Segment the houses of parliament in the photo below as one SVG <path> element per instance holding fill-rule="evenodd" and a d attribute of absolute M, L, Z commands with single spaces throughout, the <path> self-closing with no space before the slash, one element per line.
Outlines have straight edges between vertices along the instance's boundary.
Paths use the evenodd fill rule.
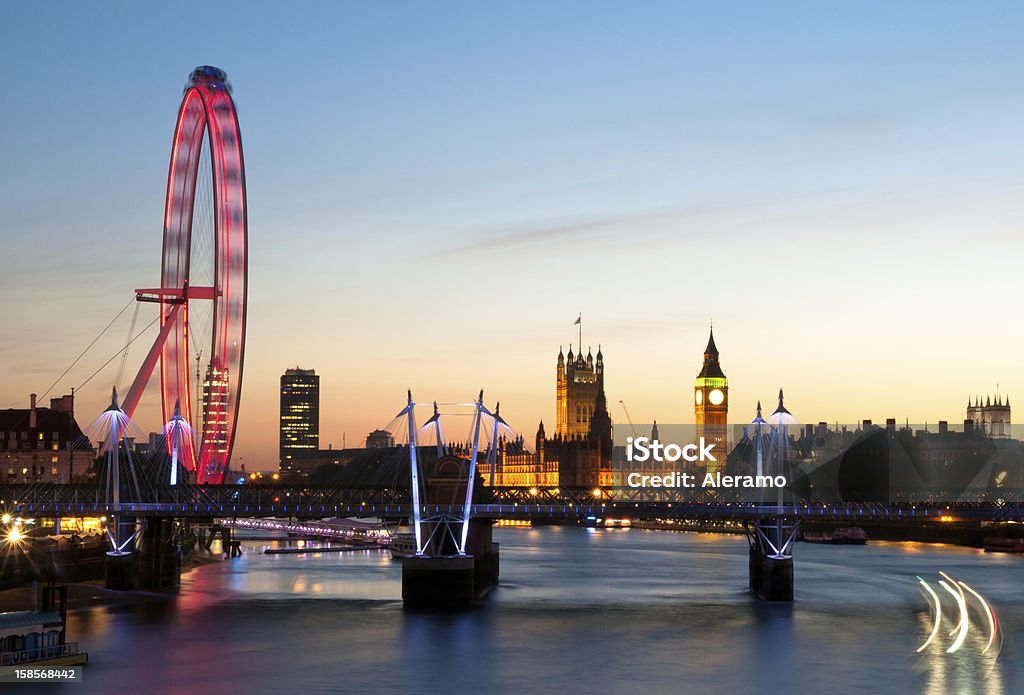
<path fill-rule="evenodd" d="M 551 437 L 547 435 L 543 421 L 539 423 L 533 452 L 526 451 L 521 442 L 502 442 L 497 458 L 494 484 L 498 486 L 537 487 L 604 487 L 620 483 L 614 461 L 623 459 L 622 452 L 616 452 L 613 443 L 613 425 L 608 410 L 604 384 L 605 371 L 604 358 L 600 345 L 595 356 L 589 348 L 585 357 L 581 346 L 576 354 L 570 344 L 568 354 L 558 353 L 555 372 L 555 430 Z M 697 435 L 714 442 L 722 450 L 727 450 L 728 381 L 719 361 L 719 356 L 712 330 L 704 355 L 703 365 L 695 380 L 694 395 Z"/>

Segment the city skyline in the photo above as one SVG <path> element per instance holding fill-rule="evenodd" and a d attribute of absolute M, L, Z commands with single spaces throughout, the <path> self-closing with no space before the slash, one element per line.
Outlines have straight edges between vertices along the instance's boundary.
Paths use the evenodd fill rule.
<path fill-rule="evenodd" d="M 149 8 L 13 8 L 1 43 L 9 64 L 32 65 L 8 76 L 11 92 L 20 95 L 3 114 L 5 166 L 0 169 L 0 209 L 9 246 L 1 279 L 0 408 L 23 408 L 34 391 L 45 402 L 83 383 L 104 360 L 120 351 L 131 321 L 131 310 L 44 399 L 46 389 L 132 296 L 159 276 L 160 224 L 171 132 L 181 87 L 192 67 L 206 62 L 224 67 L 233 82 L 246 155 L 250 205 L 250 311 L 244 391 L 235 457 L 271 469 L 277 455 L 278 379 L 285 367 L 313 367 L 323 377 L 321 444 L 354 442 L 386 423 L 403 406 L 406 388 L 423 401 L 469 399 L 479 390 L 527 437 L 541 419 L 553 429 L 554 355 L 577 340 L 573 320 L 583 312 L 584 348 L 602 346 L 607 366 L 608 410 L 622 424 L 621 399 L 635 421 L 691 422 L 693 381 L 712 317 L 730 388 L 731 420 L 751 418 L 757 400 L 771 402 L 779 386 L 800 420 L 958 422 L 968 395 L 1021 392 L 1024 329 L 1012 321 L 1019 251 L 1021 60 L 1014 38 L 1022 10 L 927 5 L 889 8 L 886 25 L 852 5 L 739 16 L 712 8 L 652 7 L 647 14 L 588 4 L 586 13 L 534 6 L 526 15 L 513 9 L 465 7 L 442 18 L 426 8 L 319 8 L 320 20 L 299 25 L 271 5 L 253 7 L 236 39 L 219 29 L 235 20 L 231 8 L 203 8 L 212 20 L 185 36 L 174 36 L 176 12 Z M 77 396 L 76 417 L 85 426 L 107 403 L 120 361 L 116 359 Z M 136 419 L 146 432 L 161 424 L 156 391 L 151 382 Z M 132 346 L 120 384 L 126 388 L 151 335 Z M 291 48 L 287 55 L 261 55 L 262 43 Z M 76 32 L 87 14 L 96 30 L 87 37 Z M 127 96 L 111 109 L 109 85 Z"/>
<path fill-rule="evenodd" d="M 912 420 L 907 417 L 896 417 L 897 425 L 901 428 L 906 421 L 913 426 L 937 426 L 946 421 L 952 429 L 959 429 L 964 418 L 970 415 L 970 403 L 976 398 L 981 406 L 989 398 L 993 404 L 997 398 L 1009 405 L 1009 394 L 999 390 L 998 383 L 994 392 L 982 391 L 978 394 L 970 397 L 957 416 L 944 416 L 931 420 Z M 800 412 L 801 417 L 796 418 L 801 425 L 813 425 L 824 423 L 830 426 L 858 428 L 866 420 L 883 425 L 886 419 L 893 417 L 892 413 L 886 411 L 866 413 L 849 419 L 825 419 L 806 412 Z M 633 419 L 632 423 L 633 427 L 647 428 L 653 423 L 659 423 L 663 427 L 676 427 L 683 425 L 696 427 L 691 388 L 689 395 L 690 399 L 684 406 L 684 411 L 688 405 L 688 412 L 684 412 L 680 418 L 669 418 Z M 350 446 L 362 447 L 366 436 L 372 430 L 360 431 L 344 429 L 339 432 L 337 443 L 329 435 L 319 449 L 342 448 L 347 440 Z M 280 458 L 276 450 L 270 454 L 250 457 L 247 470 L 277 470 Z M 612 417 L 613 423 L 624 428 L 630 426 L 621 399 L 608 398 L 608 410 Z M 744 427 L 753 416 L 756 410 L 756 406 L 749 409 L 742 409 L 729 415 L 728 424 L 730 429 Z M 551 417 L 541 416 L 538 421 L 547 423 L 548 427 L 554 432 L 556 392 L 555 384 L 549 384 L 548 393 L 538 399 L 551 401 Z M 538 420 L 534 418 L 534 424 L 520 424 L 516 421 L 511 423 L 529 442 L 536 428 Z M 314 368 L 305 369 L 298 366 L 286 368 L 285 375 L 277 377 L 283 381 L 286 376 L 295 373 L 313 374 L 319 383 L 319 376 Z M 770 412 L 777 402 L 777 396 L 774 394 L 767 397 L 757 396 L 757 402 L 765 404 L 765 412 Z M 75 413 L 80 425 L 84 428 L 91 420 L 91 416 L 85 415 L 84 421 L 80 404 L 76 395 Z M 424 410 L 420 417 L 425 417 L 427 409 L 431 400 L 445 400 L 445 398 L 426 398 L 420 397 L 415 399 Z M 158 408 L 158 394 L 153 386 L 147 389 L 148 398 L 157 399 L 151 407 Z M 236 454 L 233 468 L 237 469 L 245 454 L 244 450 L 241 454 Z M 485 388 L 485 402 L 491 405 L 503 399 L 487 396 Z M 455 400 L 459 400 L 461 395 L 449 390 L 443 392 Z M 285 414 L 280 407 L 275 413 L 275 424 Z M 318 412 L 317 418 L 310 421 L 315 429 L 322 421 Z M 281 430 L 274 430 L 274 442 L 284 435 Z M 372 429 L 384 426 L 391 416 L 386 419 L 382 419 Z M 618 443 L 626 435 L 623 429 L 615 438 Z M 58 398 L 56 389 L 45 398 Z M 24 405 L 16 404 L 9 407 L 16 409 L 24 408 Z M 40 398 L 40 407 L 44 407 L 44 399 Z M 453 434 L 457 439 L 461 433 L 456 432 Z M 787 398 L 787 404 L 792 406 L 792 401 Z M 880 405 L 881 410 L 885 410 L 886 405 Z M 508 416 L 515 421 L 514 415 Z M 471 400 L 468 396 L 462 400 Z M 283 392 L 279 394 L 283 399 Z M 507 406 L 505 412 L 509 412 Z"/>

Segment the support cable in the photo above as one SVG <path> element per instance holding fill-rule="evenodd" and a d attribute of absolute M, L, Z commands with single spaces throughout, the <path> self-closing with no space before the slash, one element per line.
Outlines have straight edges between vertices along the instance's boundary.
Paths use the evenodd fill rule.
<path fill-rule="evenodd" d="M 40 401 L 44 400 L 45 398 L 53 389 L 84 356 L 127 309 L 132 303 L 136 303 L 134 296 L 118 313 L 70 365 L 53 383 L 43 394 L 40 398 Z"/>
<path fill-rule="evenodd" d="M 121 354 L 122 350 L 120 349 L 100 367 L 87 378 L 76 390 L 80 390 L 86 385 L 107 366 Z M 140 337 L 160 319 L 159 315 L 155 318 L 132 339 L 128 341 L 126 348 L 134 342 Z"/>
<path fill-rule="evenodd" d="M 130 344 L 130 340 L 134 332 L 139 312 L 140 303 L 136 302 L 136 306 L 126 339 L 126 343 L 119 368 L 114 381 L 120 391 L 121 384 Z"/>

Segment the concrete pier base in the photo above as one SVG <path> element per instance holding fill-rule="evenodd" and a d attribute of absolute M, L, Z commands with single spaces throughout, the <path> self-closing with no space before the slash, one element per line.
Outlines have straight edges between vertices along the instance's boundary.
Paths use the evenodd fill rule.
<path fill-rule="evenodd" d="M 475 601 L 484 597 L 498 582 L 500 563 L 498 544 L 491 544 L 489 551 L 476 555 L 403 558 L 402 585 L 404 607 L 414 610 L 434 610 L 449 611 L 466 610 Z"/>
<path fill-rule="evenodd" d="M 106 588 L 117 590 L 133 590 L 139 588 L 138 571 L 135 553 L 128 553 L 116 555 L 108 553 L 105 562 L 105 584 Z"/>
<path fill-rule="evenodd" d="M 762 555 L 756 547 L 751 547 L 749 561 L 749 582 L 750 590 L 761 599 L 769 601 L 792 601 L 794 596 L 793 557 L 779 558 L 774 558 Z"/>
<path fill-rule="evenodd" d="M 778 517 L 764 517 L 747 526 L 749 545 L 748 567 L 750 591 L 764 601 L 792 601 L 794 596 L 794 569 L 792 553 L 792 546 L 799 524 L 799 520 L 789 520 Z"/>
<path fill-rule="evenodd" d="M 402 559 L 402 593 L 404 605 L 407 609 L 422 610 L 463 610 L 470 606 L 476 595 L 476 559 L 469 555 L 448 557 L 414 557 Z"/>
<path fill-rule="evenodd" d="M 119 552 L 117 548 L 113 548 L 106 554 L 105 563 L 105 586 L 110 589 L 121 590 L 133 590 L 139 587 L 138 576 L 137 557 L 134 552 L 134 544 L 126 542 L 135 534 L 137 521 L 133 515 L 122 514 L 112 518 L 116 531 L 113 536 L 115 546 L 119 542 L 128 544 Z"/>

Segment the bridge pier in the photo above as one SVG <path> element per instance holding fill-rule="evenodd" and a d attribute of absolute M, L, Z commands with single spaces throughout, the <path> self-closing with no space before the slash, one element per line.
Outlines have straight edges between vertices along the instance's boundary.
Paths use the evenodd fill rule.
<path fill-rule="evenodd" d="M 470 606 L 476 595 L 475 571 L 477 559 L 470 555 L 456 556 L 416 556 L 402 559 L 402 594 L 404 607 L 408 609 L 421 610 L 464 610 Z"/>
<path fill-rule="evenodd" d="M 213 543 L 219 534 L 222 544 L 222 551 L 227 558 L 241 557 L 242 554 L 240 541 L 232 540 L 232 531 L 231 527 L 214 524 L 209 527 L 209 537 L 205 536 L 205 532 L 201 530 L 199 538 L 205 549 L 210 552 Z"/>
<path fill-rule="evenodd" d="M 139 587 L 156 589 L 178 588 L 180 584 L 181 570 L 181 551 L 175 531 L 175 521 L 170 518 L 160 517 L 148 519 L 138 545 L 138 559 L 137 563 Z"/>
<path fill-rule="evenodd" d="M 114 550 L 107 553 L 105 561 L 105 587 L 117 590 L 132 590 L 140 588 L 155 589 L 177 588 L 180 584 L 181 566 L 181 551 L 175 531 L 174 518 L 157 517 L 141 521 L 143 526 L 135 542 L 130 544 L 121 551 Z M 136 521 L 134 517 L 121 517 L 117 520 L 120 537 L 128 538 L 133 531 Z"/>
<path fill-rule="evenodd" d="M 139 588 L 138 571 L 135 553 L 111 553 L 107 554 L 105 562 L 105 588 L 123 591 L 132 590 Z"/>
<path fill-rule="evenodd" d="M 454 548 L 446 548 L 444 543 L 434 550 L 435 554 L 410 557 L 402 559 L 402 592 L 404 608 L 414 610 L 458 611 L 468 609 L 474 601 L 481 599 L 497 584 L 500 570 L 499 547 L 492 539 L 492 519 L 474 518 L 470 522 L 465 555 L 454 554 Z"/>
<path fill-rule="evenodd" d="M 762 600 L 773 601 L 792 601 L 794 594 L 794 575 L 792 548 L 799 522 L 787 520 L 780 517 L 767 517 L 756 520 L 753 526 L 747 526 L 748 540 L 750 544 L 748 566 L 750 591 Z"/>
<path fill-rule="evenodd" d="M 105 566 L 105 584 L 106 588 L 117 590 L 133 590 L 139 588 L 137 561 L 137 557 L 130 542 L 125 550 L 114 548 L 106 553 Z M 136 517 L 128 515 L 118 515 L 113 520 L 116 530 L 115 543 L 119 543 L 123 539 L 131 538 L 135 532 Z"/>

